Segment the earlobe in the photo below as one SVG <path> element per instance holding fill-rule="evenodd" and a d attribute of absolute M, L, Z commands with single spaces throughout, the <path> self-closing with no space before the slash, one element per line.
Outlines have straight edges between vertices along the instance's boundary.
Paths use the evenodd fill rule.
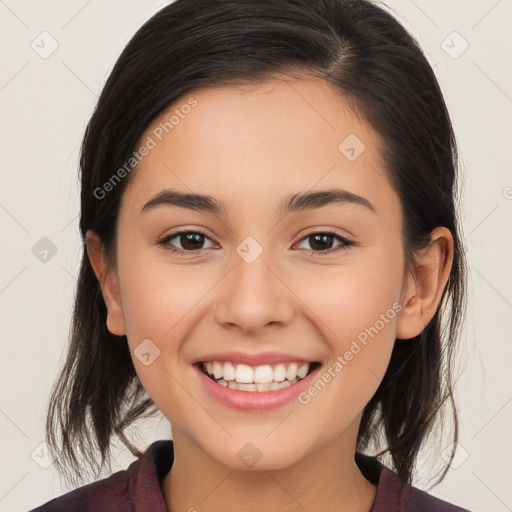
<path fill-rule="evenodd" d="M 446 227 L 439 227 L 431 232 L 431 241 L 428 247 L 414 254 L 415 266 L 414 274 L 408 272 L 401 300 L 402 308 L 398 319 L 396 337 L 400 339 L 410 339 L 420 334 L 435 314 L 440 302 L 443 291 L 447 283 L 450 273 L 453 260 L 453 238 L 451 232 Z"/>
<path fill-rule="evenodd" d="M 100 237 L 90 229 L 86 234 L 86 239 L 87 253 L 95 274 L 100 284 L 103 298 L 107 308 L 107 328 L 113 334 L 121 336 L 126 334 L 126 331 L 117 278 L 113 269 L 109 269 L 107 263 Z"/>

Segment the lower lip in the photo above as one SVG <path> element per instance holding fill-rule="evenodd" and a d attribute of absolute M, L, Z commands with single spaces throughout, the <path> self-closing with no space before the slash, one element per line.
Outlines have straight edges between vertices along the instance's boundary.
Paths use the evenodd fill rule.
<path fill-rule="evenodd" d="M 297 398 L 299 394 L 307 389 L 321 367 L 317 368 L 304 378 L 294 384 L 280 390 L 264 392 L 256 392 L 235 390 L 221 386 L 204 374 L 197 365 L 193 365 L 199 376 L 201 382 L 207 392 L 214 398 L 224 404 L 236 409 L 257 411 L 275 409 Z"/>

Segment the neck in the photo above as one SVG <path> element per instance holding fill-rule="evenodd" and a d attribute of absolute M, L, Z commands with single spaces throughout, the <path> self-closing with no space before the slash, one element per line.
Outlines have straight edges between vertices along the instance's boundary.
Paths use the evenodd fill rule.
<path fill-rule="evenodd" d="M 369 512 L 375 499 L 376 487 L 364 478 L 354 460 L 355 443 L 346 443 L 346 436 L 310 454 L 288 467 L 276 470 L 234 470 L 219 463 L 179 430 L 173 428 L 174 461 L 171 470 L 164 479 L 162 486 L 167 507 L 170 512 L 187 511 L 211 512 L 221 510 L 225 512 L 255 512 L 263 510 L 270 512 L 314 512 L 318 511 L 355 512 Z"/>

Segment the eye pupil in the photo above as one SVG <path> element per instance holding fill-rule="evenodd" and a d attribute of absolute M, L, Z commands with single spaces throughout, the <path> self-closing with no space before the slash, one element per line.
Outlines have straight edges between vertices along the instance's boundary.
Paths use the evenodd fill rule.
<path fill-rule="evenodd" d="M 180 235 L 180 243 L 183 248 L 187 250 L 194 250 L 199 248 L 197 247 L 201 245 L 205 242 L 202 239 L 204 235 L 197 233 L 188 233 Z M 189 246 L 189 244 L 191 241 L 193 245 Z"/>
<path fill-rule="evenodd" d="M 315 234 L 310 237 L 314 242 L 310 244 L 313 249 L 320 250 L 325 250 L 331 248 L 332 243 L 333 239 L 333 235 L 323 234 Z M 319 247 L 318 245 L 318 241 L 320 241 Z M 327 248 L 325 245 L 326 243 L 328 246 Z M 330 241 L 331 243 L 327 243 Z"/>

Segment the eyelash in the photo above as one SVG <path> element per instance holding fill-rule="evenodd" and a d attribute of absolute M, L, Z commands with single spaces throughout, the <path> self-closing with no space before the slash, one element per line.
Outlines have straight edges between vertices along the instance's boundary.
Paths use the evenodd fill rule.
<path fill-rule="evenodd" d="M 320 256 L 328 255 L 341 250 L 345 250 L 352 246 L 358 245 L 356 243 L 333 232 L 327 231 L 321 231 L 308 234 L 299 241 L 299 243 L 307 239 L 317 235 L 327 235 L 332 237 L 342 243 L 341 245 L 327 250 L 321 251 L 305 250 L 309 255 Z M 181 255 L 190 255 L 207 249 L 189 250 L 184 250 L 178 249 L 170 245 L 170 240 L 185 234 L 198 234 L 210 239 L 205 233 L 195 230 L 197 231 L 181 231 L 168 235 L 157 241 L 157 244 L 174 254 Z"/>

